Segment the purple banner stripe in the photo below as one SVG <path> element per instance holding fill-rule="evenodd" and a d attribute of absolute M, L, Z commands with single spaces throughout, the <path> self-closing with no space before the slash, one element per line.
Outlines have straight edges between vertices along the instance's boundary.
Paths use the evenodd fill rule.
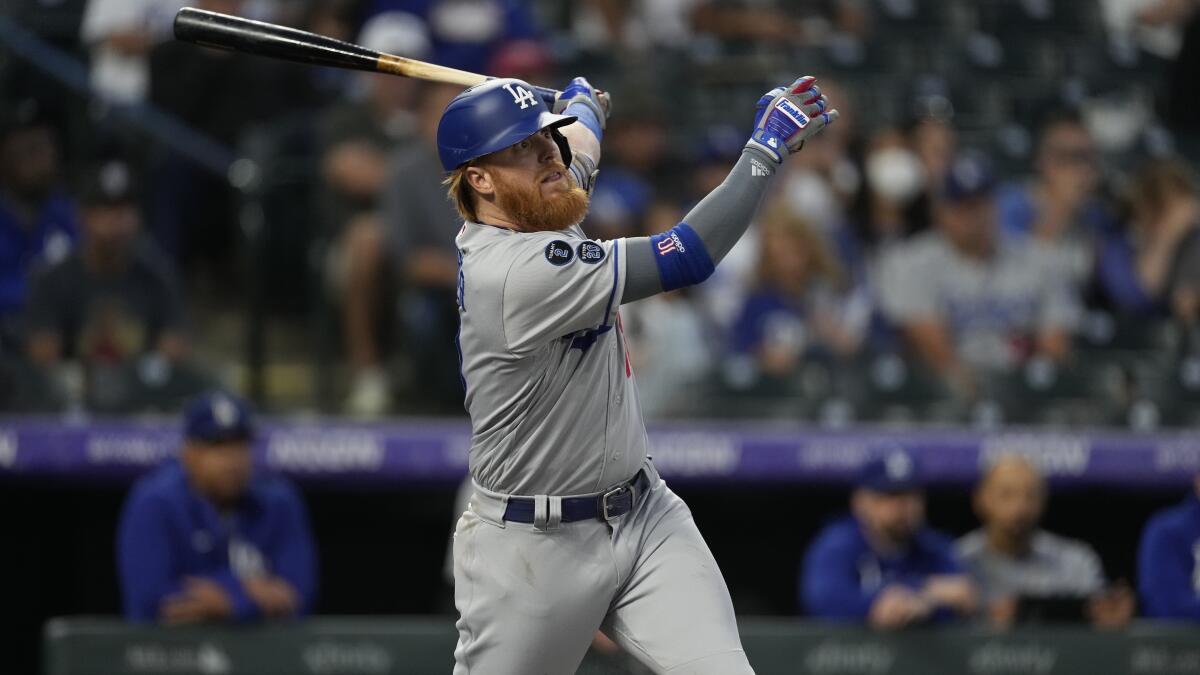
<path fill-rule="evenodd" d="M 820 483 L 846 483 L 866 459 L 902 447 L 917 458 L 931 484 L 961 485 L 975 481 L 981 468 L 998 456 L 1016 453 L 1030 458 L 1058 484 L 1139 487 L 1176 487 L 1186 485 L 1200 469 L 1200 435 L 1191 430 L 1146 434 L 1100 431 L 1062 432 L 1009 430 L 998 432 L 862 429 L 840 431 L 746 424 L 667 424 L 650 429 L 652 453 L 661 473 L 672 480 Z M 367 424 L 338 421 L 272 421 L 264 423 L 254 449 L 257 464 L 304 482 L 371 485 L 456 482 L 465 475 L 471 435 L 464 422 L 420 420 Z M 58 477 L 78 479 L 132 478 L 177 452 L 181 439 L 175 421 L 94 421 L 86 423 L 44 419 L 0 419 L 0 475 Z"/>

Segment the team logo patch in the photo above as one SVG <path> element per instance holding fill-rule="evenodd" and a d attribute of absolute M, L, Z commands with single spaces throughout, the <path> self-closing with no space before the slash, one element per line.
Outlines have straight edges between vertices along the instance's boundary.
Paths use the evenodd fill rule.
<path fill-rule="evenodd" d="M 560 240 L 553 240 L 545 247 L 545 256 L 548 262 L 557 266 L 562 266 L 568 264 L 573 258 L 574 253 L 567 242 Z"/>
<path fill-rule="evenodd" d="M 576 252 L 580 261 L 589 264 L 596 264 L 602 261 L 606 254 L 604 249 L 600 244 L 589 241 L 585 241 L 578 245 Z"/>

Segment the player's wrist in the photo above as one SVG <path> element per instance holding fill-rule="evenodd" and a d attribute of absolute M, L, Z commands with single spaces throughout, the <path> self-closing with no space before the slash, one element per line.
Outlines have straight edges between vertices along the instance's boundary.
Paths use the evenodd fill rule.
<path fill-rule="evenodd" d="M 603 114 L 598 104 L 590 98 L 580 95 L 569 101 L 563 109 L 563 114 L 572 115 L 577 118 L 577 122 L 589 128 L 598 139 L 602 139 L 605 123 Z"/>
<path fill-rule="evenodd" d="M 759 176 L 771 176 L 775 174 L 782 161 L 778 156 L 751 139 L 743 148 L 742 154 L 749 159 L 754 175 Z"/>
<path fill-rule="evenodd" d="M 784 159 L 792 153 L 785 144 L 776 137 L 769 135 L 769 132 L 760 129 L 755 131 L 744 147 L 744 152 L 749 151 L 754 153 L 754 155 L 766 160 L 773 166 L 782 165 Z"/>

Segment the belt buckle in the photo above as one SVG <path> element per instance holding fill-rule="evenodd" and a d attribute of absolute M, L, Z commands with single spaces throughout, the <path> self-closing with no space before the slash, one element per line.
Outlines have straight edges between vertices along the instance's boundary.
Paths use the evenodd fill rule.
<path fill-rule="evenodd" d="M 611 521 L 619 517 L 624 514 L 610 515 L 609 499 L 613 497 L 629 491 L 629 486 L 622 485 L 603 494 L 601 498 L 601 507 L 603 519 L 607 521 Z"/>

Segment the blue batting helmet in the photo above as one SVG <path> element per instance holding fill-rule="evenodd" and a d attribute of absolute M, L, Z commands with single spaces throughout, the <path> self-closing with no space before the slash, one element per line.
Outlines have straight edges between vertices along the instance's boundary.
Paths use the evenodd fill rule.
<path fill-rule="evenodd" d="M 549 128 L 562 154 L 564 164 L 570 166 L 571 155 L 568 143 L 556 128 L 575 122 L 577 117 L 551 113 L 533 86 L 521 80 L 510 78 L 490 80 L 465 90 L 450 102 L 443 113 L 438 127 L 437 140 L 439 155 L 445 171 L 452 171 L 466 162 L 513 145 L 544 129 Z"/>

